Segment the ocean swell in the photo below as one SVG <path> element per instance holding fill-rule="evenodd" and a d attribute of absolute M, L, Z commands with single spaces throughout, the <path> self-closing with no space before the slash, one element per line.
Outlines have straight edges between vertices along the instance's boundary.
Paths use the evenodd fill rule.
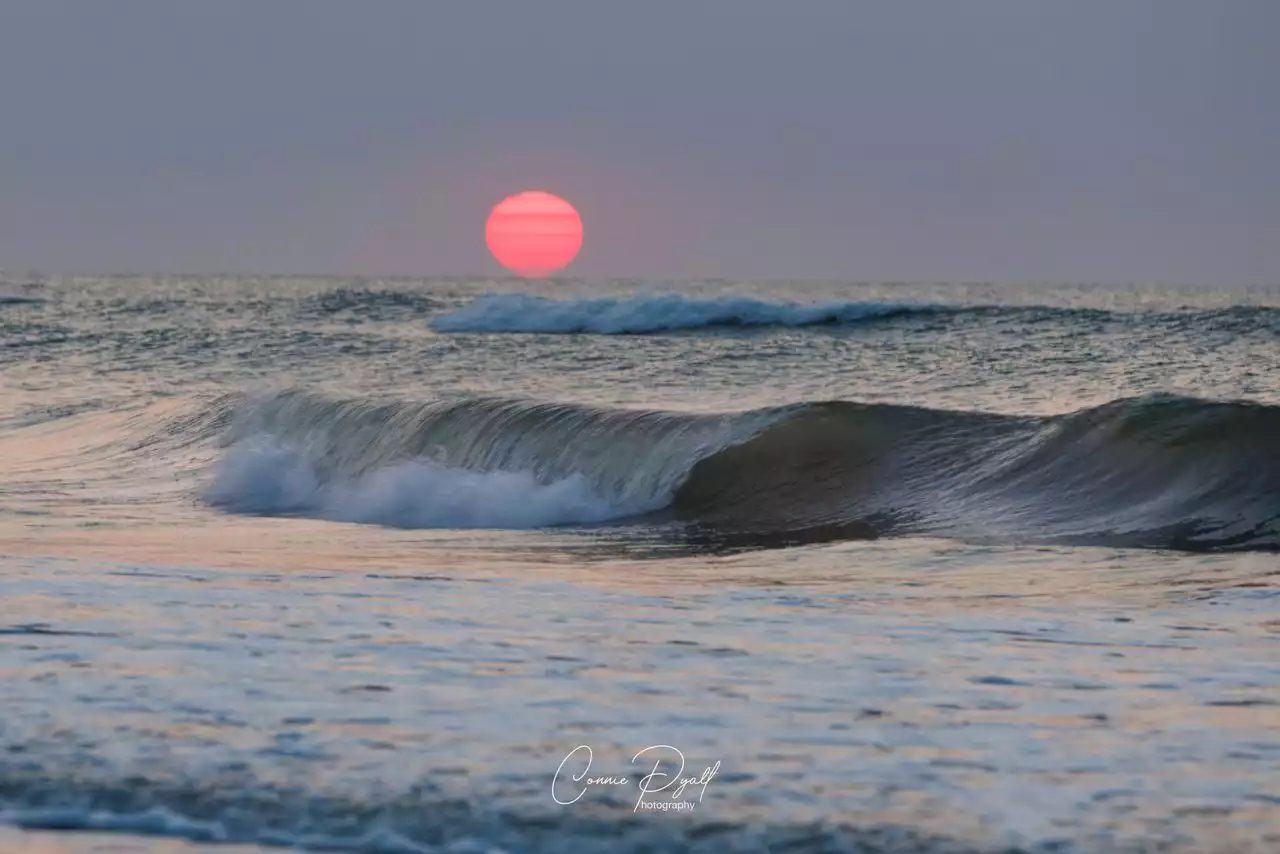
<path fill-rule="evenodd" d="M 771 545 L 896 535 L 949 536 L 972 541 L 1069 543 L 1200 550 L 1280 549 L 1280 407 L 1157 395 L 1120 401 L 1057 416 L 1035 417 L 835 402 L 706 415 L 469 398 L 428 403 L 344 401 L 291 391 L 243 403 L 223 422 L 226 451 L 205 494 L 207 502 L 232 512 L 291 515 L 409 527 L 516 527 L 624 522 L 715 542 Z"/>

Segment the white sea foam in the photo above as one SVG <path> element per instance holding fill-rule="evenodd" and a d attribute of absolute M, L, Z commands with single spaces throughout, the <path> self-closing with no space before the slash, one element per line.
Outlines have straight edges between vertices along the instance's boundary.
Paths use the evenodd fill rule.
<path fill-rule="evenodd" d="M 803 326 L 819 324 L 849 324 L 908 313 L 935 310 L 932 306 L 913 303 L 879 302 L 847 302 L 816 304 L 776 303 L 746 298 L 696 300 L 676 295 L 594 299 L 554 300 L 521 293 L 485 294 L 459 310 L 435 317 L 431 325 L 438 332 L 497 332 L 633 334 L 717 326 Z"/>
<path fill-rule="evenodd" d="M 625 511 L 596 495 L 581 475 L 574 475 L 545 485 L 526 472 L 480 472 L 442 466 L 427 460 L 404 461 L 354 477 L 324 480 L 303 453 L 273 444 L 250 442 L 230 448 L 204 493 L 206 502 L 232 512 L 259 515 L 293 515 L 345 522 L 373 524 L 405 528 L 480 528 L 529 529 L 558 525 L 596 523 L 626 515 Z"/>

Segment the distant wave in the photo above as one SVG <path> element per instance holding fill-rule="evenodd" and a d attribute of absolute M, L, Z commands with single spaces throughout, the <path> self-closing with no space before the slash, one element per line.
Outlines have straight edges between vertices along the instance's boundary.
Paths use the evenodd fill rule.
<path fill-rule="evenodd" d="M 746 298 L 696 300 L 677 295 L 593 299 L 555 300 L 519 293 L 483 295 L 465 307 L 433 318 L 432 328 L 440 332 L 569 333 L 634 334 L 718 326 L 758 327 L 765 326 L 808 326 L 824 324 L 850 324 L 906 314 L 945 310 L 935 306 L 902 302 L 848 302 L 817 304 L 775 303 Z"/>
<path fill-rule="evenodd" d="M 771 302 L 747 298 L 695 299 L 677 295 L 555 300 L 521 293 L 486 294 L 463 307 L 437 316 L 429 323 L 435 331 L 449 333 L 547 333 L 640 334 L 731 327 L 783 327 L 854 326 L 910 316 L 940 315 L 1006 319 L 1029 323 L 1068 321 L 1091 323 L 1110 322 L 1163 326 L 1174 330 L 1192 328 L 1237 334 L 1280 333 L 1280 307 L 1243 305 L 1209 309 L 1143 310 L 1116 311 L 1099 308 L 1034 305 L 943 305 L 918 302 L 866 301 L 816 303 Z"/>
<path fill-rule="evenodd" d="M 715 415 L 609 409 L 508 400 L 468 399 L 423 403 L 334 400 L 303 392 L 288 392 L 241 404 L 226 417 L 207 420 L 231 425 L 222 436 L 229 448 L 204 496 L 210 503 L 236 513 L 284 514 L 412 527 L 517 527 L 626 521 L 712 542 L 770 545 L 883 536 L 926 535 L 999 542 L 1050 542 L 1181 549 L 1280 549 L 1280 407 L 1166 396 L 1127 399 L 1054 417 L 1015 416 L 836 401 Z"/>

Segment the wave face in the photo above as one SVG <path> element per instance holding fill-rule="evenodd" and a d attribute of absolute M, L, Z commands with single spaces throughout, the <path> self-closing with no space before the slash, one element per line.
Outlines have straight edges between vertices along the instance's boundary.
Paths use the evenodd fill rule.
<path fill-rule="evenodd" d="M 696 300 L 676 295 L 606 299 L 554 300 L 520 293 L 486 294 L 461 309 L 434 318 L 431 328 L 441 332 L 640 334 L 707 327 L 735 327 L 843 325 L 907 314 L 940 311 L 938 307 L 920 304 L 885 302 L 848 302 L 808 305 L 793 303 L 773 303 L 746 298 Z"/>
<path fill-rule="evenodd" d="M 300 391 L 245 402 L 222 420 L 227 451 L 204 498 L 231 512 L 303 516 L 408 527 L 533 527 L 618 521 L 663 526 L 697 540 L 754 546 L 898 535 L 946 536 L 975 541 L 1046 542 L 1182 549 L 1280 549 L 1280 407 L 1163 396 L 1126 399 L 1064 415 L 1037 418 L 834 401 L 711 416 L 468 398 L 430 403 L 338 401 Z"/>
<path fill-rule="evenodd" d="M 717 533 L 749 539 L 767 537 L 784 542 L 910 534 L 950 536 L 973 541 L 1025 541 L 1199 550 L 1280 548 L 1280 407 L 1156 396 L 1122 400 L 1060 416 L 1022 417 L 836 402 L 811 405 L 771 430 L 696 464 L 673 498 L 677 513 Z"/>

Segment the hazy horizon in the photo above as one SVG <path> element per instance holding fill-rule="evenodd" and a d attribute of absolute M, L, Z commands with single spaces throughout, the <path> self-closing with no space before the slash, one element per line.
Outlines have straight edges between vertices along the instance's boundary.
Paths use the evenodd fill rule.
<path fill-rule="evenodd" d="M 788 7 L 760 0 L 605 7 L 582 0 L 552 0 L 532 6 L 499 0 L 444 7 L 394 0 L 361 6 L 333 0 L 240 1 L 176 6 L 155 0 L 100 5 L 84 0 L 11 0 L 0 13 L 0 99 L 10 120 L 0 144 L 0 269 L 17 273 L 501 278 L 482 241 L 488 208 L 508 193 L 537 187 L 565 196 L 582 211 L 587 239 L 569 278 L 1130 283 L 1267 286 L 1280 283 L 1280 106 L 1269 91 L 1280 70 L 1269 36 L 1280 26 L 1280 7 L 1265 0 L 1100 2 L 1053 6 L 998 0 L 899 3 L 810 0 Z"/>
<path fill-rule="evenodd" d="M 338 281 L 361 280 L 389 282 L 453 281 L 470 284 L 485 282 L 518 284 L 540 282 L 620 283 L 641 285 L 733 283 L 747 285 L 794 285 L 910 287 L 935 286 L 1014 288 L 1020 287 L 1153 288 L 1178 290 L 1208 288 L 1228 291 L 1247 290 L 1271 291 L 1280 287 L 1280 280 L 1217 282 L 1149 280 L 975 278 L 967 277 L 936 278 L 874 277 L 849 276 L 843 277 L 736 277 L 661 275 L 584 275 L 568 271 L 539 279 L 496 271 L 489 273 L 383 273 L 357 270 L 331 271 L 241 270 L 110 270 L 32 269 L 0 269 L 0 277 L 43 279 L 150 280 L 161 279 L 197 280 L 202 279 L 270 279 L 296 281 Z"/>

